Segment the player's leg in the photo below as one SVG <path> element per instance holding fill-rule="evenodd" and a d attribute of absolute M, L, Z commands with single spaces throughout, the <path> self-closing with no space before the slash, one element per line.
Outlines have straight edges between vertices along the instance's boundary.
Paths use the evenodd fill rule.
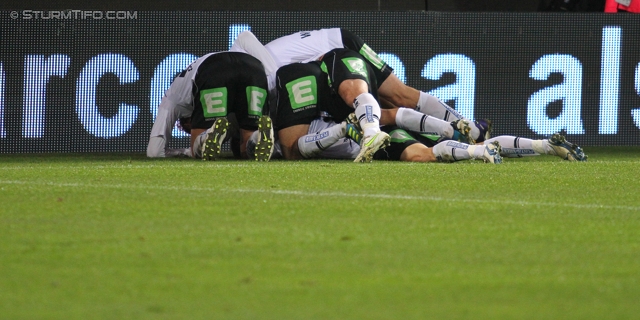
<path fill-rule="evenodd" d="M 323 145 L 328 145 L 327 139 L 336 139 L 335 134 L 327 132 L 314 138 L 304 137 L 309 134 L 309 124 L 319 116 L 319 105 L 326 103 L 330 93 L 326 75 L 322 71 L 318 62 L 309 63 L 295 63 L 280 68 L 276 73 L 277 83 L 277 100 L 275 122 L 281 148 L 284 158 L 291 160 L 310 157 L 321 149 Z"/>
<path fill-rule="evenodd" d="M 453 109 L 442 103 L 435 97 L 408 86 L 401 81 L 393 72 L 393 69 L 384 61 L 359 37 L 346 29 L 341 29 L 343 46 L 361 54 L 372 68 L 378 84 L 378 92 L 379 98 L 399 107 L 403 107 L 415 109 L 421 112 L 446 121 L 452 121 L 464 118 Z"/>
<path fill-rule="evenodd" d="M 368 92 L 368 85 L 364 80 L 358 79 L 349 79 L 343 81 L 339 87 L 339 95 L 345 101 L 353 101 L 353 105 L 358 122 L 363 132 L 364 139 L 361 150 L 362 154 L 356 158 L 356 162 L 371 162 L 371 156 L 379 149 L 388 146 L 388 137 L 384 132 L 380 131 L 380 125 L 381 109 L 377 101 L 372 94 Z"/>
<path fill-rule="evenodd" d="M 339 151 L 331 147 L 339 141 L 344 140 L 346 136 L 347 124 L 346 122 L 339 123 L 327 122 L 319 118 L 312 121 L 310 125 L 296 125 L 285 128 L 278 131 L 279 141 L 284 158 L 288 160 L 294 160 L 314 158 L 318 157 L 327 158 L 337 158 L 342 159 L 349 158 L 353 159 L 355 157 L 350 157 L 351 152 L 345 155 L 343 151 Z M 316 123 L 321 123 L 324 125 L 320 126 Z"/>
<path fill-rule="evenodd" d="M 252 131 L 258 130 L 257 121 L 262 115 L 263 109 L 268 102 L 266 77 L 261 63 L 250 55 L 236 52 L 217 53 L 211 56 L 201 63 L 194 81 L 198 89 L 194 98 L 194 111 L 192 115 L 192 130 L 196 129 L 196 135 L 192 134 L 192 142 L 199 141 L 202 145 L 202 156 L 204 160 L 212 160 L 219 156 L 221 146 L 226 135 L 229 124 L 226 118 L 229 114 L 235 114 L 240 129 L 245 130 L 241 135 L 239 151 L 241 158 L 247 158 L 246 149 L 246 143 Z M 202 129 L 206 130 L 206 136 L 203 140 L 202 135 L 197 135 Z"/>
<path fill-rule="evenodd" d="M 307 134 L 309 125 L 295 125 L 278 130 L 278 136 L 279 142 L 282 152 L 284 159 L 289 160 L 299 160 L 304 158 L 300 152 L 298 146 L 298 140 L 303 136 Z"/>
<path fill-rule="evenodd" d="M 376 85 L 379 86 L 383 83 L 390 77 L 395 77 L 397 81 L 392 81 L 393 83 L 405 85 L 393 74 L 393 69 L 383 60 L 358 36 L 346 29 L 340 29 L 341 35 L 341 40 L 345 48 L 358 53 L 362 56 L 369 67 L 371 71 L 371 75 L 375 76 Z M 406 89 L 401 87 L 400 95 L 407 94 L 409 95 L 406 97 L 397 97 L 390 95 L 384 97 L 385 100 L 396 106 L 407 106 L 409 105 L 395 103 L 399 101 L 412 101 L 414 98 L 417 102 L 418 96 L 418 91 L 408 87 Z M 375 95 L 379 98 L 383 98 L 382 96 Z"/>
<path fill-rule="evenodd" d="M 247 148 L 247 143 L 254 131 L 258 130 L 258 140 L 251 158 L 258 161 L 268 161 L 273 153 L 274 139 L 273 127 L 269 115 L 268 117 L 269 105 L 268 86 L 263 66 L 258 59 L 246 54 L 235 53 L 233 56 L 233 66 L 238 70 L 242 70 L 234 75 L 234 80 L 233 85 L 229 86 L 230 90 L 229 112 L 235 114 L 240 130 L 240 144 L 239 149 L 242 158 L 248 159 Z"/>
<path fill-rule="evenodd" d="M 556 133 L 549 139 L 533 139 L 511 136 L 498 136 L 485 141 L 485 145 L 496 141 L 500 143 L 501 147 L 501 154 L 503 157 L 516 158 L 528 156 L 535 156 L 543 154 L 557 156 L 565 160 L 574 161 L 586 161 L 587 157 L 579 146 L 567 141 L 563 135 Z"/>
<path fill-rule="evenodd" d="M 482 141 L 488 138 L 489 133 L 491 129 L 490 122 L 484 120 L 472 121 L 464 117 L 454 109 L 442 102 L 436 97 L 406 85 L 393 73 L 393 69 L 374 52 L 361 38 L 345 29 L 341 29 L 342 36 L 342 40 L 344 47 L 359 53 L 364 57 L 366 62 L 372 69 L 378 85 L 378 92 L 377 96 L 380 100 L 388 102 L 387 104 L 413 109 L 427 115 L 449 122 L 464 119 L 470 123 L 471 137 L 476 141 Z"/>
<path fill-rule="evenodd" d="M 299 155 L 303 158 L 347 159 L 355 159 L 358 155 L 360 151 L 360 142 L 362 139 L 362 134 L 354 114 L 350 114 L 349 119 L 339 123 L 334 122 L 331 118 L 320 117 L 313 120 L 308 127 L 308 134 L 300 136 L 294 146 L 297 148 Z"/>
<path fill-rule="evenodd" d="M 225 117 L 221 117 L 216 119 L 209 129 L 191 129 L 191 141 L 192 151 L 195 158 L 200 158 L 210 161 L 220 157 L 221 153 L 221 147 L 227 136 L 227 132 L 229 125 L 229 123 Z"/>
<path fill-rule="evenodd" d="M 312 122 L 309 129 L 309 133 L 317 133 L 322 134 L 325 132 L 335 132 L 334 138 L 325 138 L 322 145 L 323 147 L 321 151 L 314 155 L 319 158 L 336 159 L 356 159 L 360 151 L 360 142 L 362 138 L 362 134 L 359 127 L 347 121 L 336 123 L 331 121 L 327 122 L 322 118 L 318 118 Z M 342 133 L 342 137 L 338 135 Z"/>
<path fill-rule="evenodd" d="M 259 118 L 258 123 L 258 131 L 254 131 L 257 133 L 257 140 L 254 147 L 253 151 L 253 155 L 249 155 L 247 156 L 254 159 L 257 161 L 269 161 L 271 158 L 274 152 L 276 142 L 275 141 L 274 129 L 273 124 L 271 119 L 268 115 L 264 115 Z M 246 145 L 248 144 L 249 139 L 251 139 L 252 134 L 250 131 L 248 140 L 244 135 L 242 135 Z"/>
<path fill-rule="evenodd" d="M 397 106 L 415 109 L 420 98 L 420 91 L 404 84 L 395 74 L 392 73 L 386 77 L 379 85 L 378 93 L 380 97 L 385 99 Z M 438 118 L 449 121 L 454 121 L 444 118 Z"/>
<path fill-rule="evenodd" d="M 391 109 L 381 109 L 381 125 L 395 125 L 403 129 L 415 132 L 438 135 L 446 139 L 450 139 L 470 143 L 475 143 L 470 133 L 470 125 L 468 121 L 462 120 L 458 120 L 450 123 L 418 112 L 408 108 L 393 108 Z"/>
<path fill-rule="evenodd" d="M 497 141 L 484 145 L 471 145 L 451 140 L 447 141 L 443 141 L 437 144 L 433 148 L 433 152 L 439 161 L 448 162 L 452 162 L 471 159 L 478 160 L 482 160 L 487 163 L 491 163 L 498 164 L 502 163 L 502 158 L 500 155 L 500 145 Z"/>
<path fill-rule="evenodd" d="M 377 160 L 405 161 L 410 162 L 435 162 L 437 159 L 429 147 L 419 141 L 416 135 L 396 126 L 386 126 L 381 128 L 390 135 L 391 141 L 389 146 L 383 150 L 378 151 L 373 157 Z"/>
<path fill-rule="evenodd" d="M 464 120 L 470 123 L 470 135 L 473 140 L 478 141 L 484 141 L 489 137 L 491 129 L 491 122 L 483 119 L 475 121 L 470 120 L 434 96 L 407 86 L 398 79 L 395 75 L 391 75 L 383 82 L 379 86 L 378 93 L 381 99 L 384 99 L 397 106 L 403 106 L 429 116 L 449 122 L 460 120 Z"/>
<path fill-rule="evenodd" d="M 194 109 L 191 118 L 191 135 L 192 151 L 196 157 L 202 157 L 203 160 L 214 160 L 220 156 L 221 146 L 227 136 L 228 123 L 227 118 L 229 104 L 228 87 L 232 82 L 233 73 L 236 72 L 230 65 L 230 58 L 227 53 L 220 53 L 209 57 L 199 65 L 195 79 L 194 79 L 197 90 L 194 96 Z"/>
<path fill-rule="evenodd" d="M 420 143 L 417 143 L 410 146 L 404 150 L 400 158 L 400 161 L 413 162 L 437 162 L 438 160 L 434 153 L 433 154 L 433 149 L 426 146 Z"/>
<path fill-rule="evenodd" d="M 380 160 L 390 160 L 416 162 L 451 162 L 474 159 L 481 160 L 490 163 L 501 163 L 500 150 L 499 143 L 491 144 L 487 146 L 471 145 L 450 140 L 441 142 L 436 144 L 431 139 L 424 135 L 409 131 L 393 126 L 387 126 L 382 129 L 388 132 L 391 138 L 391 143 L 389 147 L 375 154 L 375 159 Z"/>
<path fill-rule="evenodd" d="M 336 74 L 341 71 L 333 69 L 333 76 L 330 75 L 332 81 L 335 85 L 338 94 L 346 104 L 352 105 L 358 118 L 361 127 L 366 137 L 373 135 L 380 131 L 380 122 L 381 112 L 380 107 L 371 90 L 368 81 L 361 78 L 366 78 L 366 69 L 364 63 L 356 58 L 343 63 L 350 64 L 345 68 L 352 68 L 347 72 L 342 72 L 346 75 L 341 78 Z M 344 65 L 341 64 L 336 68 L 334 64 L 333 68 L 339 69 L 345 69 Z M 340 59 L 339 55 L 333 59 Z"/>
<path fill-rule="evenodd" d="M 352 159 L 356 158 L 359 152 L 359 144 L 348 138 L 347 132 L 350 125 L 345 121 L 338 123 L 321 118 L 318 118 L 311 122 L 307 134 L 299 138 L 297 143 L 300 154 L 305 158 L 320 158 L 343 159 Z"/>
<path fill-rule="evenodd" d="M 364 134 L 364 137 L 361 143 L 361 152 L 355 160 L 355 162 L 369 162 L 373 159 L 373 154 L 378 150 L 385 147 L 389 144 L 389 136 L 384 132 L 380 131 L 379 124 L 381 112 L 380 107 L 375 97 L 377 86 L 370 67 L 364 62 L 364 58 L 357 53 L 346 49 L 335 49 L 324 55 L 322 62 L 323 70 L 328 74 L 331 85 L 334 90 L 342 99 L 347 104 L 351 104 L 355 110 L 356 115 Z"/>

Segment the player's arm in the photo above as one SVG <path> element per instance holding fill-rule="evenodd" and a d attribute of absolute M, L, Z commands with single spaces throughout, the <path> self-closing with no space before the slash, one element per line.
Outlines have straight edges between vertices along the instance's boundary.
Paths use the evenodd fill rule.
<path fill-rule="evenodd" d="M 264 67 L 267 75 L 274 75 L 278 68 L 276 62 L 264 46 L 255 36 L 251 31 L 245 31 L 240 33 L 234 42 L 229 51 L 245 52 L 260 60 Z"/>
<path fill-rule="evenodd" d="M 175 155 L 171 152 L 167 153 L 166 148 L 171 138 L 173 128 L 178 117 L 177 110 L 174 102 L 173 102 L 165 96 L 162 100 L 158 108 L 158 112 L 152 128 L 147 149 L 147 156 L 153 158 L 170 156 Z"/>

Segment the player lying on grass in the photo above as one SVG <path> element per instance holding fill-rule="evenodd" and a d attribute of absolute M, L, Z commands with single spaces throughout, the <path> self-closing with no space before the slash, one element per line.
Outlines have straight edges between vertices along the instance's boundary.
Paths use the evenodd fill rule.
<path fill-rule="evenodd" d="M 322 57 L 315 57 L 316 60 L 321 58 L 323 70 L 328 74 L 330 85 L 336 97 L 341 99 L 352 108 L 347 114 L 354 111 L 357 116 L 364 133 L 360 152 L 353 162 L 370 162 L 374 153 L 378 150 L 385 147 L 389 144 L 389 138 L 387 134 L 381 131 L 379 123 L 381 114 L 379 103 L 375 98 L 375 90 L 372 84 L 373 79 L 366 75 L 371 72 L 370 67 L 358 53 L 348 50 L 331 48 L 323 51 Z M 246 31 L 240 34 L 234 42 L 233 49 L 238 50 L 243 50 L 251 54 L 256 51 L 261 52 L 263 47 L 251 32 Z M 274 59 L 262 62 L 266 65 L 270 65 L 268 69 L 272 68 L 271 63 L 275 61 L 276 69 L 284 65 L 278 60 L 273 55 L 269 55 Z M 275 93 L 275 77 L 268 77 L 270 91 Z M 294 90 L 307 82 L 303 82 L 294 84 Z M 296 52 L 296 48 L 290 48 L 294 51 L 288 53 Z"/>
<path fill-rule="evenodd" d="M 278 87 L 277 92 L 277 111 L 275 117 L 275 126 L 278 131 L 279 141 L 284 159 L 297 159 L 318 157 L 331 158 L 355 158 L 354 152 L 359 152 L 359 146 L 344 137 L 348 136 L 356 137 L 361 134 L 354 128 L 359 124 L 351 116 L 350 123 L 344 121 L 337 123 L 333 120 L 345 118 L 344 113 L 351 111 L 331 90 L 327 84 L 327 77 L 317 62 L 291 64 L 280 68 L 277 72 Z M 481 159 L 487 162 L 499 163 L 501 150 L 499 146 L 502 142 L 513 147 L 501 152 L 508 156 L 544 154 L 555 154 L 571 160 L 580 160 L 586 158 L 580 148 L 565 141 L 562 136 L 555 136 L 550 140 L 534 140 L 504 136 L 488 140 L 482 146 L 470 145 L 454 141 L 442 141 L 453 138 L 441 133 L 435 133 L 422 130 L 405 130 L 391 124 L 383 127 L 384 131 L 391 135 L 391 144 L 388 150 L 376 152 L 373 158 L 378 159 L 425 162 L 438 161 L 451 161 L 471 159 Z M 382 110 L 392 113 L 406 111 L 410 113 L 415 111 L 403 108 L 396 110 Z M 445 123 L 451 129 L 452 125 Z"/>
<path fill-rule="evenodd" d="M 587 161 L 587 157 L 581 147 L 568 141 L 562 134 L 557 133 L 552 135 L 549 139 L 531 139 L 506 135 L 495 137 L 484 141 L 484 144 L 496 142 L 500 143 L 501 147 L 500 156 L 510 158 L 520 158 L 528 156 L 549 155 L 557 156 L 564 160 L 573 161 Z"/>
<path fill-rule="evenodd" d="M 468 120 L 459 120 L 451 123 L 422 114 L 414 110 L 402 108 L 401 112 L 395 109 L 381 109 L 376 101 L 377 87 L 373 70 L 361 55 L 348 49 L 334 49 L 323 56 L 321 61 L 313 61 L 306 63 L 293 63 L 282 67 L 276 72 L 277 83 L 278 111 L 276 125 L 282 128 L 280 141 L 285 157 L 288 157 L 296 139 L 307 132 L 306 128 L 291 126 L 291 117 L 304 118 L 305 125 L 316 117 L 318 110 L 330 114 L 333 119 L 339 122 L 345 119 L 354 110 L 348 102 L 352 100 L 358 125 L 362 127 L 364 136 L 361 142 L 360 154 L 355 158 L 355 162 L 371 162 L 376 151 L 388 145 L 388 136 L 384 131 L 380 132 L 379 126 L 398 123 L 407 129 L 435 134 L 449 138 L 470 140 L 470 129 Z M 357 87 L 356 92 L 368 91 L 355 96 L 346 97 L 343 91 L 344 87 Z M 384 138 L 375 139 L 376 135 Z M 313 108 L 319 104 L 321 108 Z M 282 108 L 280 104 L 287 104 Z"/>
<path fill-rule="evenodd" d="M 314 57 L 321 60 L 321 67 L 326 75 L 324 82 L 328 81 L 329 85 L 334 97 L 343 100 L 343 104 L 352 108 L 344 114 L 335 114 L 336 117 L 346 117 L 350 112 L 355 112 L 364 135 L 362 141 L 360 154 L 356 157 L 354 162 L 370 162 L 374 153 L 378 150 L 385 147 L 389 144 L 389 136 L 380 130 L 381 107 L 375 97 L 377 88 L 376 79 L 369 75 L 373 75 L 373 70 L 361 55 L 351 50 L 341 48 L 324 50 L 322 57 Z M 296 109 L 304 108 L 301 104 L 306 103 L 307 96 L 303 97 L 299 95 L 305 95 L 310 83 L 312 77 L 300 77 L 298 82 L 289 84 L 295 95 L 300 96 L 300 101 L 293 101 Z M 262 47 L 251 33 L 245 32 L 234 41 L 234 47 L 238 46 L 246 49 L 250 53 L 252 47 Z M 275 85 L 275 81 L 270 86 L 271 90 Z M 282 66 L 277 62 L 278 67 Z"/>
<path fill-rule="evenodd" d="M 501 164 L 502 160 L 500 153 L 500 146 L 498 142 L 490 143 L 483 145 L 471 145 L 453 140 L 442 140 L 436 143 L 427 144 L 423 142 L 426 138 L 418 139 L 412 135 L 420 136 L 421 135 L 392 126 L 385 126 L 381 128 L 390 135 L 390 144 L 387 148 L 377 151 L 372 158 L 376 160 L 389 160 L 415 162 L 452 162 L 466 160 L 481 160 L 487 163 Z M 359 150 L 360 146 L 359 142 L 361 135 L 358 131 L 356 124 L 345 121 L 341 123 L 335 123 L 331 119 L 317 118 L 307 126 L 309 133 L 296 139 L 294 149 L 286 159 L 328 158 L 333 159 L 352 159 Z M 286 139 L 292 139 L 296 137 L 280 136 Z M 306 125 L 296 125 L 302 127 Z"/>
<path fill-rule="evenodd" d="M 295 63 L 280 68 L 277 72 L 277 103 L 274 121 L 278 134 L 282 154 L 285 159 L 298 159 L 316 157 L 357 159 L 362 152 L 362 133 L 359 126 L 362 122 L 352 111 L 328 84 L 329 76 L 325 73 L 321 62 L 312 61 L 307 63 Z M 441 144 L 419 149 L 415 146 L 408 148 L 408 143 L 393 141 L 398 139 L 391 136 L 392 154 L 382 149 L 369 154 L 370 158 L 410 161 L 451 161 L 471 159 L 481 159 L 486 162 L 501 163 L 499 154 L 500 148 L 498 143 L 479 146 L 453 141 L 446 141 Z M 432 126 L 440 133 L 430 133 L 440 138 L 449 139 L 454 136 L 454 127 L 449 123 L 437 119 L 444 127 Z M 391 134 L 397 126 L 383 126 L 384 132 Z M 357 143 L 344 139 L 347 133 L 352 134 Z M 357 59 L 357 54 L 351 54 L 348 58 Z M 366 70 L 361 70 L 362 74 L 367 75 Z M 344 48 L 337 51 L 350 51 Z M 318 113 L 325 116 L 319 118 Z M 348 118 L 350 123 L 344 120 Z"/>
<path fill-rule="evenodd" d="M 420 91 L 406 85 L 393 73 L 393 69 L 376 54 L 361 38 L 345 29 L 332 28 L 309 31 L 302 31 L 273 40 L 264 46 L 271 55 L 272 60 L 262 62 L 266 65 L 275 63 L 276 69 L 294 63 L 301 63 L 321 60 L 327 52 L 339 48 L 347 48 L 360 54 L 373 71 L 372 83 L 375 77 L 377 88 L 377 98 L 383 107 L 406 107 L 447 122 L 459 120 L 466 120 L 470 125 L 470 141 L 485 141 L 491 129 L 491 121 L 483 120 L 472 121 L 466 118 L 434 96 Z M 239 35 L 234 45 L 240 50 L 259 51 L 262 45 L 251 32 L 245 31 Z M 271 92 L 275 94 L 275 77 L 269 77 L 269 85 Z"/>
<path fill-rule="evenodd" d="M 564 160 L 573 161 L 586 161 L 587 157 L 579 146 L 567 141 L 563 135 L 556 133 L 548 139 L 531 139 L 505 135 L 492 138 L 475 145 L 469 145 L 458 141 L 442 139 L 443 137 L 404 130 L 394 126 L 385 126 L 381 129 L 389 133 L 391 140 L 390 146 L 375 153 L 374 160 L 388 160 L 418 162 L 451 162 L 470 159 L 479 160 L 490 163 L 500 163 L 502 157 L 517 158 L 529 156 L 548 155 L 557 156 Z M 355 125 L 346 121 L 335 123 L 331 119 L 317 118 L 307 125 L 308 133 L 298 138 L 295 142 L 295 147 L 286 159 L 324 158 L 333 159 L 353 159 L 359 151 L 359 145 L 358 141 L 361 135 Z"/>
<path fill-rule="evenodd" d="M 164 95 L 158 108 L 158 112 L 151 131 L 147 152 L 147 157 L 166 157 L 184 155 L 205 160 L 212 160 L 220 155 L 220 147 L 226 136 L 229 124 L 226 118 L 229 114 L 235 114 L 240 129 L 239 156 L 247 159 L 246 142 L 253 132 L 259 129 L 261 138 L 258 144 L 258 150 L 255 154 L 256 160 L 268 160 L 273 146 L 273 131 L 270 118 L 263 115 L 263 110 L 268 112 L 268 87 L 264 68 L 260 61 L 249 54 L 238 52 L 221 52 L 208 54 L 198 58 L 176 77 Z M 168 149 L 172 131 L 178 119 L 184 131 L 191 134 L 190 149 Z"/>

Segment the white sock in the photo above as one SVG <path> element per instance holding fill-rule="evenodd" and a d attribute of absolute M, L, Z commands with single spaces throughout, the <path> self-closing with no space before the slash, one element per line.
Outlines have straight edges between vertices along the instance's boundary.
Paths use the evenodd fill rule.
<path fill-rule="evenodd" d="M 499 142 L 502 150 L 500 155 L 504 157 L 515 158 L 527 156 L 536 156 L 542 154 L 548 154 L 555 155 L 554 151 L 549 145 L 547 140 L 536 140 L 506 135 L 492 138 L 483 142 L 486 145 L 495 141 Z"/>
<path fill-rule="evenodd" d="M 397 112 L 395 121 L 397 126 L 403 129 L 409 130 L 411 131 L 437 135 L 448 138 L 453 138 L 454 130 L 450 123 L 421 113 L 417 111 L 407 108 L 399 108 Z"/>
<path fill-rule="evenodd" d="M 464 118 L 461 114 L 434 96 L 424 92 L 420 92 L 420 96 L 416 107 L 416 111 L 423 113 L 448 122 Z"/>
<path fill-rule="evenodd" d="M 342 124 L 337 124 L 313 134 L 308 134 L 299 138 L 298 141 L 298 148 L 301 155 L 305 158 L 312 158 L 341 139 L 345 137 L 346 133 L 346 126 Z"/>
<path fill-rule="evenodd" d="M 479 139 L 480 135 L 480 131 L 470 119 L 464 117 L 458 112 L 434 96 L 421 91 L 417 105 L 415 110 L 421 113 L 449 122 L 461 119 L 469 121 L 471 129 L 471 136 L 475 139 Z"/>
<path fill-rule="evenodd" d="M 201 133 L 201 134 L 197 136 L 192 147 L 193 153 L 195 158 L 202 158 L 202 147 L 204 144 L 206 140 L 208 133 L 207 129 Z"/>
<path fill-rule="evenodd" d="M 359 123 L 363 131 L 364 137 L 370 136 L 380 132 L 380 127 L 379 123 L 381 115 L 380 107 L 378 103 L 372 95 L 368 93 L 364 93 L 355 98 L 353 105 L 355 109 L 355 114 L 359 120 Z"/>
<path fill-rule="evenodd" d="M 443 141 L 435 145 L 433 148 L 434 155 L 441 161 L 447 162 L 451 162 L 472 159 L 481 159 L 484 153 L 485 147 L 484 145 L 470 145 L 455 141 L 449 140 L 447 141 Z"/>
<path fill-rule="evenodd" d="M 260 133 L 256 129 L 252 134 L 248 140 L 246 146 L 246 151 L 249 158 L 252 159 L 255 157 L 255 148 L 258 142 Z"/>

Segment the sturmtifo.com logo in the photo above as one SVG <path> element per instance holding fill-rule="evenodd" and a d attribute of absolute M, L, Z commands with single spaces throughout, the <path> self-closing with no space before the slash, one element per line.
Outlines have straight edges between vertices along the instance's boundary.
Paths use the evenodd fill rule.
<path fill-rule="evenodd" d="M 29 10 L 23 10 L 21 11 L 11 11 L 10 14 L 11 19 L 18 20 L 16 19 L 27 20 L 69 20 L 73 19 L 88 20 L 134 20 L 138 18 L 138 11 L 98 11 L 76 10 L 49 11 Z"/>

